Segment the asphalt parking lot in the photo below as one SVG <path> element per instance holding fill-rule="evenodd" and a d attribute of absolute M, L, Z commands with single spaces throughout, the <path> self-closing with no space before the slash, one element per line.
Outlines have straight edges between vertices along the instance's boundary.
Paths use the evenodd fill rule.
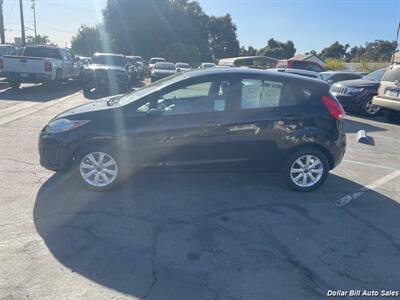
<path fill-rule="evenodd" d="M 139 171 L 125 184 L 112 192 L 95 193 L 81 188 L 73 174 L 67 172 L 56 174 L 46 170 L 38 164 L 37 139 L 39 131 L 52 117 L 66 109 L 87 102 L 77 84 L 72 83 L 60 89 L 49 89 L 43 86 L 25 85 L 18 92 L 6 88 L 0 91 L 0 299 L 289 299 L 312 299 L 325 298 L 329 290 L 400 290 L 400 125 L 385 123 L 381 117 L 373 120 L 354 116 L 346 116 L 346 130 L 348 134 L 348 146 L 344 162 L 331 173 L 325 185 L 315 192 L 304 194 L 289 191 L 274 174 L 252 173 L 148 173 Z M 356 142 L 356 132 L 364 128 L 374 140 L 374 146 Z"/>

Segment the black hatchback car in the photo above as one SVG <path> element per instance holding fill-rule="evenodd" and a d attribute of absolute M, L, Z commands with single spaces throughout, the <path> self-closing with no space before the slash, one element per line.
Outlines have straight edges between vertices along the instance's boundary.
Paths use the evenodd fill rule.
<path fill-rule="evenodd" d="M 298 191 L 309 191 L 317 188 L 324 182 L 329 171 L 340 163 L 345 152 L 346 140 L 342 122 L 343 108 L 329 92 L 329 86 L 324 82 L 295 75 L 253 69 L 233 68 L 213 68 L 179 73 L 123 96 L 116 96 L 77 107 L 58 115 L 45 126 L 40 134 L 39 149 L 42 166 L 52 170 L 61 170 L 72 167 L 76 170 L 82 183 L 92 189 L 99 191 L 113 187 L 134 170 L 150 167 L 181 170 L 188 167 L 192 170 L 208 169 L 231 170 L 238 169 L 280 171 L 289 187 Z"/>

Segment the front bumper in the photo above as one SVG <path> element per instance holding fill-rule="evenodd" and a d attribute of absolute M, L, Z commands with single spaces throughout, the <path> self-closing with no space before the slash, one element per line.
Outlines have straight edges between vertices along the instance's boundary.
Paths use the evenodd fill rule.
<path fill-rule="evenodd" d="M 109 73 L 99 72 L 99 74 L 92 73 L 84 74 L 82 80 L 83 84 L 91 88 L 102 89 L 116 89 L 120 90 L 126 88 L 129 81 L 129 77 L 125 74 L 121 74 Z"/>
<path fill-rule="evenodd" d="M 352 94 L 338 94 L 333 92 L 332 95 L 338 100 L 345 110 L 358 110 L 362 107 L 361 106 L 365 99 L 371 96 L 370 94 L 365 92 Z"/>
<path fill-rule="evenodd" d="M 173 75 L 173 73 L 169 74 L 171 73 L 153 73 L 151 76 L 151 77 L 153 80 L 157 80 Z"/>
<path fill-rule="evenodd" d="M 68 167 L 73 153 L 73 150 L 63 138 L 54 134 L 47 133 L 42 131 L 40 134 L 38 142 L 38 146 L 40 158 L 40 164 L 47 169 L 54 171 L 60 170 L 64 169 Z"/>
<path fill-rule="evenodd" d="M 397 111 L 400 111 L 400 98 L 399 100 L 391 99 L 385 97 L 375 96 L 373 99 L 373 104 L 381 107 Z"/>

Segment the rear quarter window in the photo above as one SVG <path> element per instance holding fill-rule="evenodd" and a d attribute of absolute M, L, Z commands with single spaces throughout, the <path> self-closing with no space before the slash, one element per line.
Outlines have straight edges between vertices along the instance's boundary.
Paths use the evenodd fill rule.
<path fill-rule="evenodd" d="M 240 101 L 242 109 L 263 108 L 269 108 L 287 106 L 297 105 L 299 98 L 294 88 L 289 84 L 281 82 L 275 81 L 264 80 L 254 79 L 241 79 L 241 99 Z"/>
<path fill-rule="evenodd" d="M 400 66 L 395 66 L 393 67 L 388 69 L 385 73 L 382 79 L 382 81 L 392 82 L 399 81 L 400 81 Z"/>

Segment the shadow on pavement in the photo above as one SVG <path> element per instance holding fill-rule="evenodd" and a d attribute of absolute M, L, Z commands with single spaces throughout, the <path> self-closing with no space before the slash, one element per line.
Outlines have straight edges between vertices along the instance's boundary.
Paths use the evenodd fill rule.
<path fill-rule="evenodd" d="M 346 193 L 355 191 L 363 187 L 356 183 L 331 174 L 326 183 L 320 190 L 306 194 L 291 192 L 281 185 L 275 175 L 257 173 L 148 173 L 141 172 L 113 192 L 95 193 L 82 189 L 70 173 L 56 174 L 43 184 L 38 193 L 34 210 L 34 221 L 37 229 L 52 254 L 66 267 L 106 287 L 137 297 L 151 299 L 306 299 L 326 296 L 327 289 L 379 289 L 398 289 L 400 274 L 400 218 L 400 205 L 391 199 L 372 191 L 367 192 L 359 202 L 355 200 L 343 208 L 335 206 L 335 201 Z"/>
<path fill-rule="evenodd" d="M 71 81 L 67 83 L 65 83 L 61 86 L 53 86 L 41 84 L 36 85 L 28 84 L 22 84 L 20 89 L 16 89 L 8 88 L 0 91 L 0 99 L 3 100 L 24 101 L 41 102 L 45 102 L 56 99 L 60 98 L 65 97 L 78 91 L 81 89 L 79 82 L 75 81 Z"/>
<path fill-rule="evenodd" d="M 344 128 L 346 133 L 356 133 L 360 130 L 364 130 L 367 132 L 374 132 L 387 131 L 387 129 L 369 124 L 366 122 L 359 122 L 363 120 L 361 119 L 358 121 L 348 119 L 344 119 Z M 366 121 L 368 120 L 367 118 Z"/>

